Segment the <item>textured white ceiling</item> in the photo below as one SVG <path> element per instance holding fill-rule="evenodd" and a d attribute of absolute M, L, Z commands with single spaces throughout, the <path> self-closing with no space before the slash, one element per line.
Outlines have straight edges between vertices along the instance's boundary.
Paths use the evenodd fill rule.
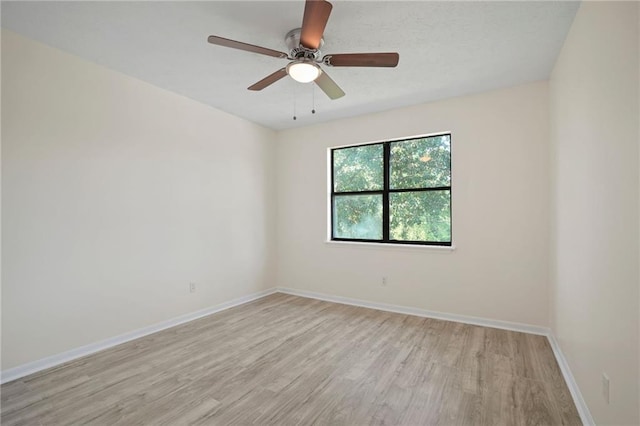
<path fill-rule="evenodd" d="M 2 2 L 2 26 L 21 34 L 102 65 L 274 129 L 282 129 L 509 86 L 548 78 L 579 4 L 575 2 L 472 2 L 332 1 L 334 7 L 326 29 L 323 53 L 398 51 L 401 57 L 397 68 L 325 68 L 346 93 L 345 97 L 332 101 L 311 84 L 296 83 L 288 77 L 259 92 L 248 91 L 246 87 L 287 64 L 284 60 L 207 44 L 207 35 L 216 35 L 287 52 L 283 37 L 288 31 L 301 25 L 304 1 L 264 2 L 203 2 Z M 292 121 L 295 96 L 298 120 Z M 313 92 L 317 114 L 311 114 Z"/>

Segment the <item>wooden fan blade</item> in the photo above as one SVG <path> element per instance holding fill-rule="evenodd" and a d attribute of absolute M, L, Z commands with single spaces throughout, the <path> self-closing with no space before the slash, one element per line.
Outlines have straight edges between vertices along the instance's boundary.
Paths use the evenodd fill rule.
<path fill-rule="evenodd" d="M 342 54 L 331 54 L 327 55 L 323 58 L 323 62 L 328 65 L 333 66 L 360 67 L 396 67 L 399 61 L 399 54 L 394 52 L 395 53 L 364 53 Z"/>
<path fill-rule="evenodd" d="M 266 48 L 221 37 L 211 35 L 207 38 L 209 43 L 222 46 L 246 51 L 265 55 L 280 58 L 287 58 L 288 56 L 286 53 Z"/>
<path fill-rule="evenodd" d="M 249 87 L 248 86 L 248 90 L 259 91 L 265 88 L 286 76 L 287 74 L 286 68 L 283 68 L 273 73 L 261 80 Z"/>
<path fill-rule="evenodd" d="M 320 74 L 316 79 L 315 82 L 320 88 L 330 99 L 334 100 L 339 98 L 345 95 L 345 92 L 329 77 L 327 73 L 323 70 Z"/>
<path fill-rule="evenodd" d="M 300 43 L 305 47 L 312 49 L 318 49 L 330 14 L 332 9 L 332 4 L 324 0 L 306 0 L 300 39 Z"/>

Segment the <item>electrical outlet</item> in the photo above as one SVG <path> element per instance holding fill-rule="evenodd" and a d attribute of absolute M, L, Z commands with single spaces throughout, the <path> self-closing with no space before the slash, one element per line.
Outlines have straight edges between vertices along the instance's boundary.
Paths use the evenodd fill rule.
<path fill-rule="evenodd" d="M 196 283 L 192 282 L 189 285 L 189 289 L 191 293 L 195 293 L 196 291 Z"/>
<path fill-rule="evenodd" d="M 602 372 L 602 391 L 603 397 L 606 403 L 609 404 L 610 402 L 610 380 L 606 373 Z"/>
<path fill-rule="evenodd" d="M 383 286 L 383 287 L 387 285 L 387 281 L 388 281 L 386 276 L 383 276 L 381 282 L 381 286 Z"/>

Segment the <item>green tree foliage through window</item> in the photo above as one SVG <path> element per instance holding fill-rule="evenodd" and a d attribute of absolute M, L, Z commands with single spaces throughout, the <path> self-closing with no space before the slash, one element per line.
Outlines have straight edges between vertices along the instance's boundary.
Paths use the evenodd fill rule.
<path fill-rule="evenodd" d="M 353 239 L 357 239 L 378 240 L 382 238 L 383 231 L 382 224 L 382 195 L 378 194 L 371 195 L 345 195 L 336 197 L 334 205 L 334 216 L 336 223 L 335 236 L 340 238 Z"/>
<path fill-rule="evenodd" d="M 450 134 L 332 149 L 332 239 L 420 244 L 451 245 L 451 163 Z"/>
<path fill-rule="evenodd" d="M 334 191 L 339 192 L 352 191 L 383 190 L 383 145 L 378 144 L 376 145 L 367 145 L 344 149 L 334 150 Z"/>
<path fill-rule="evenodd" d="M 391 142 L 390 157 L 390 189 L 424 188 L 433 187 L 450 186 L 451 179 L 450 162 L 450 137 L 448 135 L 395 142 Z"/>
<path fill-rule="evenodd" d="M 390 194 L 390 239 L 401 241 L 451 241 L 450 210 L 450 191 L 433 191 L 431 192 L 403 192 Z"/>

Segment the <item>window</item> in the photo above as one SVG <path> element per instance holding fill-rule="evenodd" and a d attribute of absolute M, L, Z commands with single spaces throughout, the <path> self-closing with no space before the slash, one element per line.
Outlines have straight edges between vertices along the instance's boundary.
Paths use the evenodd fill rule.
<path fill-rule="evenodd" d="M 350 241 L 451 246 L 451 134 L 438 135 L 331 149 L 332 184 L 331 199 L 331 239 L 335 241 Z"/>

